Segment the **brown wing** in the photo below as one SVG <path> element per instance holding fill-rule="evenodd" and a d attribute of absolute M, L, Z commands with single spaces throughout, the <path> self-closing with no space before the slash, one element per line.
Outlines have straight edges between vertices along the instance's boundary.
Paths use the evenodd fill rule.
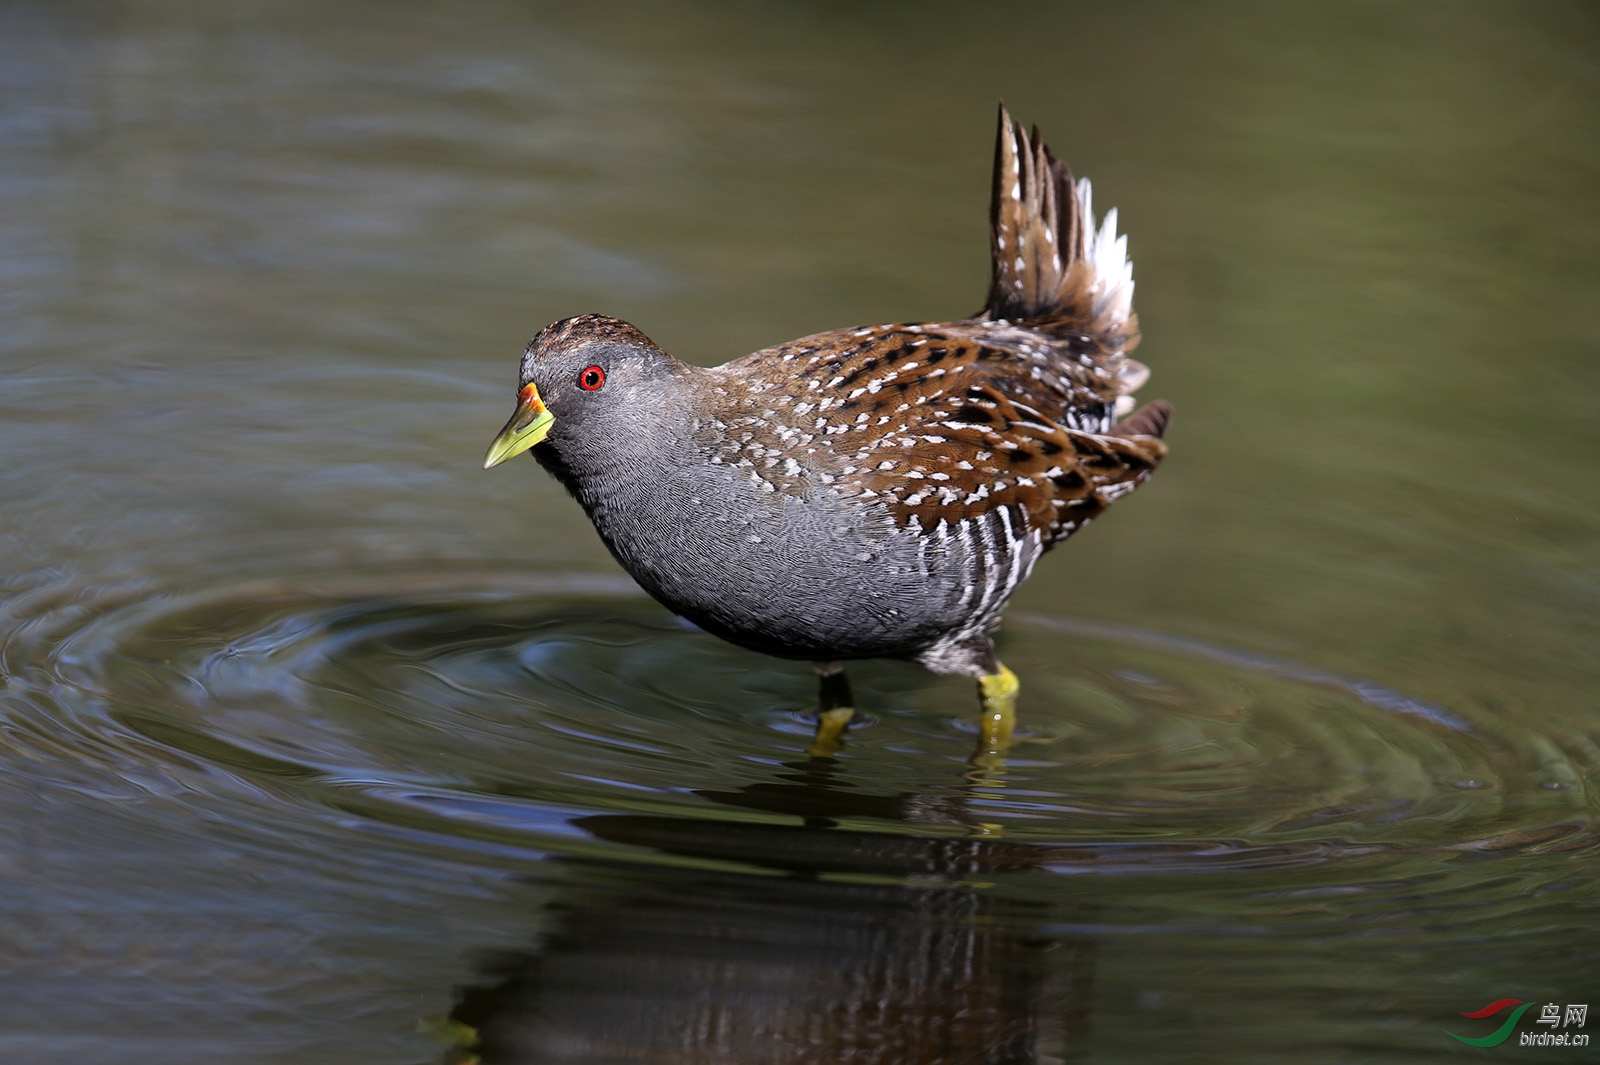
<path fill-rule="evenodd" d="M 896 325 L 837 331 L 792 342 L 728 364 L 725 416 L 712 421 L 723 461 L 751 468 L 753 477 L 785 492 L 812 478 L 865 499 L 881 499 L 904 523 L 929 529 L 1004 508 L 1021 514 L 1047 545 L 1067 536 L 1149 475 L 1166 451 L 1155 437 L 1110 437 L 1113 404 L 1132 382 L 1123 364 L 1092 349 L 999 323 L 964 322 L 945 325 Z M 743 389 L 736 382 L 760 382 Z"/>
<path fill-rule="evenodd" d="M 867 498 L 882 498 L 905 522 L 931 530 L 943 522 L 954 524 L 1004 507 L 1023 514 L 1028 528 L 1039 532 L 1045 547 L 1059 541 L 1101 513 L 1109 504 L 1145 480 L 1167 451 L 1159 439 L 1147 436 L 1122 438 L 1066 428 L 1047 422 L 1033 406 L 1006 396 L 991 382 L 980 382 L 933 398 L 916 408 L 919 416 L 903 429 L 881 440 L 851 480 Z"/>

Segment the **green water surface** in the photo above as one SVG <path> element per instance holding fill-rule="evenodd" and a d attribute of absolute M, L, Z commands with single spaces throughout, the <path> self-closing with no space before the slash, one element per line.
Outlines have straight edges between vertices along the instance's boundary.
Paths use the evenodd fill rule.
<path fill-rule="evenodd" d="M 858 1063 L 1579 1061 L 1593 1050 L 1519 1046 L 1536 1008 L 1498 1050 L 1464 1046 L 1508 1017 L 1462 1018 L 1497 999 L 1600 1006 L 1600 372 L 1600 9 L 1588 3 L 430 4 L 23 2 L 0 4 L 0 1053 L 6 1063 Z M 485 474 L 482 450 L 511 410 L 521 345 L 549 319 L 595 310 L 630 319 L 680 358 L 705 364 L 828 327 L 966 316 L 982 302 L 993 109 L 1001 98 L 1083 175 L 1129 233 L 1152 397 L 1173 402 L 1172 456 L 1154 480 L 1042 564 L 1012 603 L 1001 651 L 1023 680 L 1023 739 L 1003 765 L 971 766 L 970 685 L 894 662 L 852 668 L 864 721 L 837 759 L 807 759 L 809 668 L 745 653 L 685 626 L 633 588 L 570 500 L 526 458 Z"/>

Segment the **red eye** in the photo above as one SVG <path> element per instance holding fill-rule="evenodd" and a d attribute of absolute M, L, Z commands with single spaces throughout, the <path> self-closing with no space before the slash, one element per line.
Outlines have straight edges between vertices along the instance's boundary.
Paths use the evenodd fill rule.
<path fill-rule="evenodd" d="M 582 389 L 591 391 L 600 389 L 605 381 L 605 371 L 599 365 L 591 365 L 582 371 L 579 377 L 579 385 Z"/>

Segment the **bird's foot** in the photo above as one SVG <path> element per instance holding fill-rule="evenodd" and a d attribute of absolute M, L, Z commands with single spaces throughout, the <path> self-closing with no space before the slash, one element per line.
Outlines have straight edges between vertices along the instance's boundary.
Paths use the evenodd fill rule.
<path fill-rule="evenodd" d="M 806 753 L 812 757 L 830 757 L 836 754 L 842 746 L 843 735 L 854 714 L 853 707 L 835 707 L 818 712 L 816 729 L 813 740 Z"/>
<path fill-rule="evenodd" d="M 1016 675 L 1004 665 L 999 665 L 997 673 L 981 676 L 978 680 L 981 710 L 979 719 L 980 743 L 980 754 L 1000 755 L 1010 746 L 1015 726 L 1015 700 L 1020 687 Z"/>
<path fill-rule="evenodd" d="M 1014 706 L 1019 684 L 1015 674 L 1003 665 L 995 661 L 995 673 L 980 676 L 978 682 L 980 699 L 979 740 L 968 764 L 968 798 L 978 802 L 998 802 L 1002 800 L 1008 772 L 1006 753 L 1012 741 L 1015 723 Z M 1004 826 L 998 822 L 974 821 L 969 823 L 969 835 L 993 838 L 1005 836 Z"/>
<path fill-rule="evenodd" d="M 842 664 L 838 662 L 823 661 L 813 664 L 819 679 L 819 705 L 816 731 L 812 743 L 806 753 L 812 757 L 830 757 L 836 754 L 842 745 L 843 733 L 854 715 L 852 694 Z"/>

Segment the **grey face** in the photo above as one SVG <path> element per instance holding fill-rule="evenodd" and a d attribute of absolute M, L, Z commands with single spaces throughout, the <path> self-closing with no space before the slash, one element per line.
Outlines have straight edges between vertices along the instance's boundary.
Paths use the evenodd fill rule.
<path fill-rule="evenodd" d="M 552 323 L 531 341 L 522 359 L 518 408 L 491 448 L 485 465 L 492 466 L 545 442 L 568 458 L 584 453 L 596 456 L 627 448 L 659 421 L 659 410 L 679 364 L 628 323 L 598 315 L 585 315 Z"/>
<path fill-rule="evenodd" d="M 531 341 L 521 363 L 521 384 L 534 384 L 556 421 L 551 435 L 571 439 L 574 429 L 604 433 L 607 423 L 627 423 L 659 404 L 660 392 L 676 363 L 629 323 L 597 315 L 585 315 L 552 324 Z"/>
<path fill-rule="evenodd" d="M 565 347 L 540 349 L 536 343 L 530 346 L 522 361 L 521 386 L 534 385 L 558 423 L 567 422 L 569 426 L 603 420 L 607 411 L 613 410 L 638 392 L 645 376 L 642 353 L 617 343 L 585 342 Z"/>

